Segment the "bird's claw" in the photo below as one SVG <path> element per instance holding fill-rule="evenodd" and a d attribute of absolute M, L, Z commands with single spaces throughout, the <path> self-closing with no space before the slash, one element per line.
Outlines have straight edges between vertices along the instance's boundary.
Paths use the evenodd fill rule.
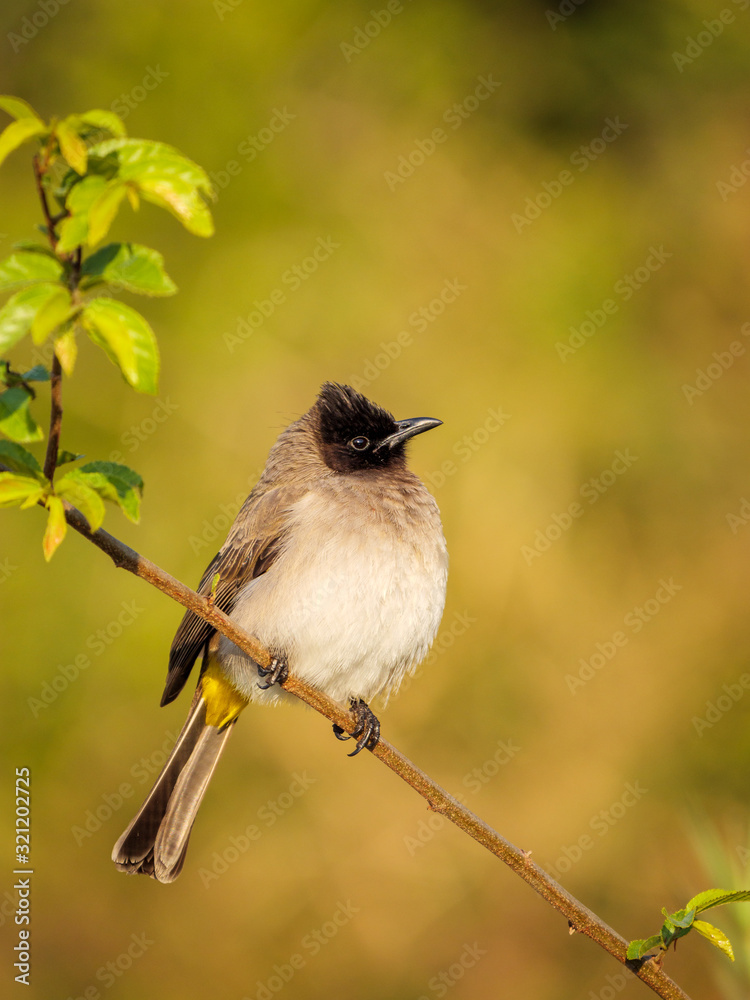
<path fill-rule="evenodd" d="M 333 724 L 333 732 L 337 739 L 341 740 L 356 739 L 356 747 L 348 756 L 355 756 L 363 749 L 373 749 L 378 743 L 380 736 L 380 722 L 367 704 L 361 698 L 351 701 L 351 710 L 357 719 L 357 727 L 351 735 L 347 734 L 341 726 Z"/>
<path fill-rule="evenodd" d="M 269 679 L 264 683 L 258 682 L 258 688 L 265 690 L 276 684 L 284 684 L 289 675 L 288 667 L 286 663 L 282 658 L 274 657 L 267 668 L 261 667 L 259 664 L 257 668 L 260 677 Z"/>

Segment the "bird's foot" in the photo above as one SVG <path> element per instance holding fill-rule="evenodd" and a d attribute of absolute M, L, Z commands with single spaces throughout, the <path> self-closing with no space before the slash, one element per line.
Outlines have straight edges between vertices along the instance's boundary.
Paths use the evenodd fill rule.
<path fill-rule="evenodd" d="M 260 677 L 266 679 L 264 683 L 259 682 L 258 687 L 264 691 L 277 683 L 283 685 L 288 678 L 289 674 L 288 666 L 285 660 L 280 657 L 273 657 L 269 666 L 265 668 L 258 665 L 257 669 Z"/>
<path fill-rule="evenodd" d="M 351 736 L 335 723 L 333 727 L 333 732 L 337 739 L 341 740 L 356 739 L 356 747 L 348 756 L 354 756 L 364 749 L 373 749 L 378 743 L 380 736 L 380 722 L 367 704 L 361 699 L 352 699 L 350 707 L 357 721 L 357 727 Z"/>

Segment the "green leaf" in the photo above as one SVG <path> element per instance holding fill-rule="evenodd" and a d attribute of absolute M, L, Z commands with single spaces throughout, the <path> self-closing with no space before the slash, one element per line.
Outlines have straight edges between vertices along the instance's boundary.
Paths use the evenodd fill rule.
<path fill-rule="evenodd" d="M 77 454 L 61 448 L 58 452 L 56 467 L 59 468 L 63 465 L 76 461 L 85 456 L 82 454 Z"/>
<path fill-rule="evenodd" d="M 72 190 L 77 184 L 81 183 L 83 178 L 74 170 L 70 167 L 63 171 L 58 168 L 53 174 L 47 175 L 47 179 L 51 195 L 60 206 L 66 206 L 68 197 Z M 64 164 L 64 160 L 60 158 L 55 165 Z M 46 236 L 46 230 L 43 231 Z"/>
<path fill-rule="evenodd" d="M 76 475 L 79 470 L 71 470 L 60 479 L 55 485 L 55 493 L 75 506 L 85 517 L 92 532 L 98 530 L 103 521 L 105 512 L 104 503 L 98 492 Z"/>
<path fill-rule="evenodd" d="M 750 890 L 735 890 L 711 889 L 700 893 L 691 899 L 686 906 L 687 909 L 693 909 L 698 913 L 710 908 L 732 902 L 746 901 L 750 900 Z"/>
<path fill-rule="evenodd" d="M 102 499 L 118 504 L 129 519 L 135 522 L 139 520 L 141 495 L 143 484 L 141 477 L 127 466 L 101 461 L 88 463 L 79 469 L 72 470 L 66 475 L 96 491 Z"/>
<path fill-rule="evenodd" d="M 68 253 L 87 242 L 88 236 L 88 217 L 92 206 L 105 190 L 108 182 L 105 177 L 96 174 L 87 176 L 72 186 L 66 198 L 65 206 L 71 214 L 61 223 L 59 232 L 60 236 L 57 246 L 57 251 Z"/>
<path fill-rule="evenodd" d="M 60 224 L 57 248 L 60 253 L 69 253 L 86 243 L 88 235 L 88 226 L 87 215 L 80 214 L 66 217 Z"/>
<path fill-rule="evenodd" d="M 89 245 L 93 246 L 100 242 L 106 235 L 126 194 L 126 186 L 115 180 L 109 183 L 94 202 L 89 210 L 88 221 L 89 232 L 88 239 Z"/>
<path fill-rule="evenodd" d="M 62 223 L 60 229 L 60 238 L 57 245 L 58 252 L 69 252 L 81 245 L 88 243 L 94 245 L 104 238 L 126 193 L 126 188 L 121 180 L 115 177 L 109 180 L 99 173 L 92 173 L 71 187 L 66 199 L 66 208 L 71 213 Z"/>
<path fill-rule="evenodd" d="M 138 188 L 143 199 L 167 210 L 177 218 L 189 232 L 197 236 L 208 237 L 213 235 L 214 228 L 210 210 L 197 191 L 189 184 L 179 179 L 162 180 L 158 179 L 147 179 L 139 183 Z"/>
<path fill-rule="evenodd" d="M 213 198 L 213 191 L 209 178 L 202 168 L 168 145 L 147 140 L 121 138 L 94 145 L 89 151 L 90 156 L 102 161 L 114 158 L 118 179 L 134 184 L 144 199 L 165 208 L 178 218 L 189 232 L 207 237 L 213 233 L 213 222 L 204 198 Z M 100 169 L 106 169 L 103 161 Z"/>
<path fill-rule="evenodd" d="M 6 351 L 32 330 L 32 325 L 38 313 L 49 300 L 60 296 L 60 291 L 66 288 L 58 282 L 44 282 L 28 286 L 15 293 L 0 310 L 0 351 Z"/>
<path fill-rule="evenodd" d="M 40 499 L 44 492 L 38 479 L 12 473 L 0 472 L 0 509 L 18 505 L 26 501 Z"/>
<path fill-rule="evenodd" d="M 29 382 L 34 381 L 49 381 L 51 376 L 50 372 L 42 363 L 34 366 L 22 375 L 21 378 L 25 381 Z"/>
<path fill-rule="evenodd" d="M 153 296 L 164 296 L 174 294 L 176 287 L 164 270 L 162 255 L 152 249 L 132 243 L 113 243 L 104 246 L 86 259 L 81 270 L 82 278 L 81 289 L 89 288 L 103 282 L 111 284 L 128 291 Z"/>
<path fill-rule="evenodd" d="M 135 489 L 140 493 L 142 492 L 144 485 L 143 479 L 136 471 L 129 467 L 121 464 L 102 460 L 95 460 L 81 467 L 81 472 L 93 472 L 100 473 L 106 476 L 113 476 L 126 482 L 131 488 Z"/>
<path fill-rule="evenodd" d="M 81 124 L 79 116 L 71 115 L 56 124 L 54 131 L 63 156 L 69 165 L 80 175 L 85 174 L 87 169 L 87 149 L 85 143 L 78 133 Z"/>
<path fill-rule="evenodd" d="M 29 118 L 42 122 L 41 118 L 33 108 L 25 101 L 19 98 L 9 95 L 0 95 L 0 108 L 17 120 Z"/>
<path fill-rule="evenodd" d="M 0 393 L 0 431 L 8 437 L 17 442 L 28 442 L 41 440 L 43 436 L 42 430 L 33 419 L 29 411 L 29 405 L 32 398 L 30 392 L 19 385 Z"/>
<path fill-rule="evenodd" d="M 681 910 L 669 915 L 664 909 L 663 911 L 666 918 L 660 933 L 661 939 L 665 948 L 680 938 L 688 934 L 692 926 L 695 914 L 694 910 L 689 911 Z"/>
<path fill-rule="evenodd" d="M 111 111 L 100 109 L 94 109 L 78 116 L 82 122 L 95 128 L 108 131 L 114 136 L 121 137 L 126 136 L 126 129 L 122 120 L 118 115 Z"/>
<path fill-rule="evenodd" d="M 729 957 L 731 961 L 734 961 L 734 955 L 731 943 L 726 935 L 720 930 L 707 922 L 700 920 L 696 920 L 693 925 L 695 929 Z"/>
<path fill-rule="evenodd" d="M 20 445 L 10 441 L 0 440 L 0 462 L 9 467 L 12 471 L 23 474 L 29 473 L 41 475 L 42 471 L 37 459 L 29 452 Z"/>
<path fill-rule="evenodd" d="M 49 496 L 47 500 L 48 519 L 43 541 L 43 550 L 45 559 L 49 561 L 65 536 L 67 526 L 64 507 L 61 499 L 56 496 Z"/>
<path fill-rule="evenodd" d="M 55 339 L 54 351 L 66 376 L 72 375 L 74 370 L 78 350 L 75 331 L 71 326 Z"/>
<path fill-rule="evenodd" d="M 27 117 L 11 123 L 0 135 L 0 164 L 16 149 L 25 142 L 47 131 L 47 126 L 38 119 Z"/>
<path fill-rule="evenodd" d="M 64 286 L 56 285 L 56 294 L 51 294 L 41 306 L 34 317 L 31 327 L 32 338 L 35 344 L 40 344 L 70 316 L 72 305 L 71 292 Z"/>
<path fill-rule="evenodd" d="M 32 240 L 23 239 L 17 241 L 12 244 L 14 250 L 22 250 L 26 252 L 45 255 L 56 260 L 57 258 L 55 252 L 48 246 Z"/>
<path fill-rule="evenodd" d="M 80 321 L 93 341 L 103 348 L 112 361 L 119 367 L 127 381 L 138 391 L 154 394 L 157 389 L 159 362 L 158 347 L 151 327 L 141 315 L 123 303 L 108 298 L 97 298 L 88 303 L 81 312 Z"/>
<path fill-rule="evenodd" d="M 62 265 L 54 256 L 50 257 L 37 252 L 19 251 L 0 262 L 0 292 L 40 282 L 52 282 L 60 280 L 64 270 Z"/>
<path fill-rule="evenodd" d="M 689 928 L 693 922 L 695 914 L 695 910 L 691 908 L 685 908 L 670 914 L 664 908 L 662 912 L 666 918 L 665 922 L 665 926 L 669 926 L 670 931 L 676 928 Z"/>
<path fill-rule="evenodd" d="M 646 939 L 636 939 L 630 942 L 627 949 L 626 957 L 630 960 L 634 960 L 641 959 L 645 953 L 662 944 L 660 935 L 655 935 Z"/>
<path fill-rule="evenodd" d="M 8 387 L 12 387 L 20 385 L 25 386 L 26 382 L 41 381 L 49 381 L 50 377 L 50 372 L 42 365 L 37 365 L 25 373 L 19 373 L 12 370 L 8 361 L 0 358 L 0 384 Z M 28 390 L 33 394 L 32 390 Z"/>

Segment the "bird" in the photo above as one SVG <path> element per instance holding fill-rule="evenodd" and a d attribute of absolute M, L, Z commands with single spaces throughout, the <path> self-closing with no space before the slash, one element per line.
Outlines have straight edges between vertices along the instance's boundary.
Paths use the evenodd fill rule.
<path fill-rule="evenodd" d="M 273 654 L 270 667 L 262 667 L 194 612 L 187 610 L 172 641 L 162 707 L 174 700 L 185 686 L 196 660 L 201 657 L 200 671 L 188 718 L 162 771 L 136 816 L 115 845 L 111 857 L 120 871 L 150 876 L 161 883 L 173 882 L 181 872 L 197 811 L 238 717 L 250 702 L 273 703 L 294 698 L 280 686 L 290 672 L 356 712 L 355 753 L 378 744 L 381 725 L 367 703 L 379 693 L 387 698 L 426 655 L 438 631 L 445 600 L 448 565 L 447 548 L 437 502 L 406 463 L 406 442 L 443 422 L 424 417 L 399 420 L 351 386 L 326 381 L 311 408 L 278 435 L 259 480 L 238 513 L 221 548 L 206 569 L 197 589 Z M 333 726 L 337 738 L 350 739 L 339 726 Z"/>

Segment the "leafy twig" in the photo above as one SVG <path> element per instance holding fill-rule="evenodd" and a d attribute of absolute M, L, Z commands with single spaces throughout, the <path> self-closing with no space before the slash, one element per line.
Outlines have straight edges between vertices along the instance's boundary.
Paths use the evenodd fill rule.
<path fill-rule="evenodd" d="M 685 907 L 672 913 L 662 909 L 665 920 L 659 933 L 646 939 L 635 939 L 629 944 L 627 952 L 629 958 L 640 959 L 649 951 L 655 948 L 659 949 L 655 958 L 660 964 L 670 945 L 675 945 L 678 939 L 695 929 L 734 962 L 734 954 L 730 941 L 722 931 L 707 922 L 695 919 L 697 914 L 713 907 L 730 903 L 750 900 L 750 890 L 738 890 L 712 889 L 700 893 L 687 902 Z"/>

